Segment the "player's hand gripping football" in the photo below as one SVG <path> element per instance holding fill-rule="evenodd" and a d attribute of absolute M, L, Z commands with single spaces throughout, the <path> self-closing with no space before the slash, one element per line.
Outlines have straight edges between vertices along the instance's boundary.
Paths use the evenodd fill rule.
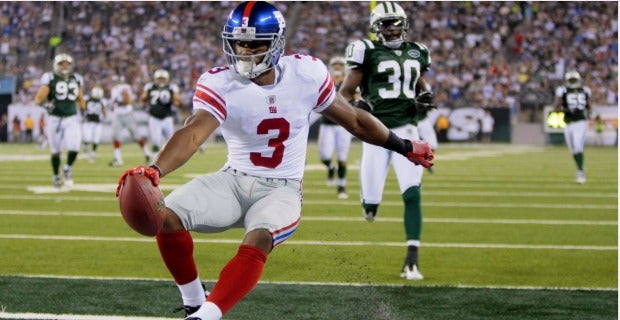
<path fill-rule="evenodd" d="M 127 170 L 121 175 L 119 179 L 118 184 L 116 191 L 116 197 L 119 197 L 120 192 L 125 180 L 128 175 L 133 175 L 137 174 L 139 175 L 143 175 L 150 179 L 153 185 L 154 186 L 158 186 L 160 181 L 160 174 L 158 170 L 152 167 L 139 166 L 134 168 Z"/>
<path fill-rule="evenodd" d="M 429 168 L 433 166 L 434 153 L 432 151 L 428 142 L 412 140 L 411 143 L 413 149 L 406 154 L 407 159 L 417 165 L 421 165 L 425 168 Z"/>

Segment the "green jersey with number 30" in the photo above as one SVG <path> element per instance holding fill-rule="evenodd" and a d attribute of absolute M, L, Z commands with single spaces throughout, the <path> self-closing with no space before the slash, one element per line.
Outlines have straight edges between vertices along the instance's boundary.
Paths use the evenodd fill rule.
<path fill-rule="evenodd" d="M 83 85 L 83 78 L 78 74 L 73 73 L 66 79 L 51 72 L 46 72 L 41 79 L 41 84 L 49 86 L 50 90 L 47 98 L 53 105 L 49 112 L 52 115 L 64 117 L 77 114 L 78 109 L 77 100 L 80 90 Z"/>
<path fill-rule="evenodd" d="M 418 93 L 415 91 L 416 85 L 422 73 L 428 70 L 431 64 L 429 49 L 424 45 L 416 42 L 404 42 L 399 49 L 392 49 L 385 46 L 379 41 L 365 39 L 352 42 L 347 48 L 346 52 L 347 68 L 360 68 L 364 75 L 360 85 L 361 96 L 372 108 L 371 113 L 389 128 L 397 127 L 411 123 L 416 125 L 419 118 L 413 118 L 407 115 L 405 109 L 412 104 L 414 99 Z"/>

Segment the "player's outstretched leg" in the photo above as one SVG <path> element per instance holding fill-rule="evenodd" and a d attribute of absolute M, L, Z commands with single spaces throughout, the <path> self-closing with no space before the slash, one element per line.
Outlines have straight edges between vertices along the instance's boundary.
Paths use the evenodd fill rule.
<path fill-rule="evenodd" d="M 183 308 L 186 312 L 186 316 L 198 310 L 205 301 L 205 295 L 208 295 L 199 278 L 195 262 L 193 256 L 194 245 L 191 235 L 188 231 L 180 230 L 181 231 L 163 232 L 158 233 L 156 237 L 159 250 L 164 262 L 174 279 L 181 294 L 183 304 Z"/>

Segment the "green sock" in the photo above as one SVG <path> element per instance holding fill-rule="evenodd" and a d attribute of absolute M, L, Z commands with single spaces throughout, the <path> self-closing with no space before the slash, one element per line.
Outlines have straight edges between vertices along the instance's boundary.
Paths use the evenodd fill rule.
<path fill-rule="evenodd" d="M 338 178 L 343 179 L 345 178 L 347 169 L 346 164 L 341 164 L 339 163 L 337 171 Z"/>
<path fill-rule="evenodd" d="M 583 170 L 584 156 L 584 154 L 582 153 L 578 153 L 573 155 L 579 171 Z"/>
<path fill-rule="evenodd" d="M 57 176 L 59 173 L 60 162 L 61 162 L 60 158 L 60 154 L 52 154 L 51 157 L 51 162 L 53 170 L 54 175 Z"/>
<path fill-rule="evenodd" d="M 420 186 L 413 186 L 406 190 L 402 195 L 404 203 L 404 221 L 405 229 L 407 240 L 420 240 L 422 228 L 421 194 L 420 190 Z"/>
<path fill-rule="evenodd" d="M 78 152 L 74 151 L 68 151 L 67 156 L 67 165 L 71 167 L 77 158 Z"/>

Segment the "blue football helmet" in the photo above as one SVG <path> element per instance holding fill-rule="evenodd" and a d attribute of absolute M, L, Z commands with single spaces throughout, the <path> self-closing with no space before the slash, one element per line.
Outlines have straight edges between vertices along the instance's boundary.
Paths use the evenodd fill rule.
<path fill-rule="evenodd" d="M 275 7 L 267 2 L 259 1 L 248 1 L 240 4 L 231 12 L 224 27 L 222 34 L 223 46 L 223 50 L 231 67 L 240 75 L 247 78 L 254 78 L 271 69 L 277 64 L 284 51 L 284 46 L 285 20 L 281 12 Z M 240 55 L 235 52 L 235 41 L 265 41 L 269 43 L 269 48 L 266 52 L 250 55 Z M 254 62 L 257 57 L 262 57 L 259 63 Z"/>

